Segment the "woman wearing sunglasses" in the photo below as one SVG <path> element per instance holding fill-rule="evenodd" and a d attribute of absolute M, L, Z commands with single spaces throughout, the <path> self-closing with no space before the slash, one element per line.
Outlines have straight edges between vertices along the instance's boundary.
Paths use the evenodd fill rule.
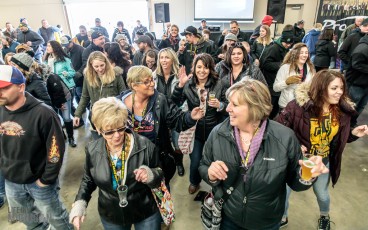
<path fill-rule="evenodd" d="M 173 129 L 179 132 L 187 129 L 195 125 L 196 121 L 203 117 L 203 111 L 198 107 L 194 108 L 191 112 L 184 113 L 174 104 L 169 101 L 165 95 L 160 93 L 155 89 L 155 85 L 151 70 L 147 67 L 143 66 L 133 66 L 128 70 L 127 82 L 130 89 L 122 93 L 118 98 L 121 99 L 128 109 L 128 118 L 127 125 L 130 129 L 139 134 L 148 138 L 151 142 L 155 144 L 160 154 L 161 166 L 164 172 L 166 185 L 168 185 L 176 170 L 174 159 L 171 155 L 172 149 L 170 142 L 169 129 Z"/>
<path fill-rule="evenodd" d="M 162 170 L 158 166 L 158 158 L 154 153 L 155 145 L 148 140 L 126 128 L 128 116 L 128 111 L 121 101 L 113 97 L 109 97 L 101 99 L 95 103 L 92 109 L 92 121 L 95 125 L 97 131 L 103 137 L 88 144 L 86 150 L 85 172 L 81 182 L 80 187 L 70 214 L 70 220 L 78 230 L 86 217 L 86 209 L 92 194 L 97 187 L 99 188 L 98 207 L 101 221 L 104 229 L 119 229 L 128 230 L 133 225 L 136 230 L 142 230 L 149 229 L 160 230 L 161 217 L 150 188 L 158 187 L 163 176 Z M 126 192 L 125 195 L 121 192 L 123 187 Z"/>
<path fill-rule="evenodd" d="M 214 69 L 215 66 L 213 58 L 209 54 L 203 53 L 196 56 L 193 62 L 192 77 L 186 75 L 184 67 L 181 68 L 179 74 L 179 81 L 172 94 L 171 99 L 180 107 L 186 100 L 188 105 L 189 110 L 199 106 L 205 111 L 205 115 L 204 119 L 199 120 L 196 127 L 194 145 L 193 150 L 190 156 L 191 161 L 190 166 L 190 185 L 188 189 L 189 194 L 193 194 L 198 191 L 201 180 L 198 169 L 200 161 L 202 157 L 202 152 L 204 144 L 213 128 L 222 120 L 227 103 L 225 97 L 225 91 Z"/>
<path fill-rule="evenodd" d="M 101 51 L 96 51 L 91 53 L 88 59 L 86 68 L 84 72 L 85 80 L 84 78 L 82 95 L 74 116 L 74 126 L 79 126 L 80 119 L 83 113 L 87 107 L 90 102 L 91 108 L 95 102 L 102 98 L 119 95 L 119 93 L 126 89 L 123 79 L 121 76 L 122 73 L 121 68 L 113 68 L 108 59 Z M 99 137 L 95 131 L 93 131 L 91 136 L 95 139 Z M 92 121 L 92 127 L 94 126 Z"/>
<path fill-rule="evenodd" d="M 219 76 L 222 82 L 224 88 L 227 89 L 234 84 L 238 82 L 242 79 L 247 77 L 258 80 L 262 82 L 267 85 L 266 81 L 262 73 L 258 67 L 249 64 L 248 52 L 242 43 L 236 43 L 229 47 L 226 53 L 225 58 L 220 67 L 221 71 L 218 72 L 222 75 Z"/>

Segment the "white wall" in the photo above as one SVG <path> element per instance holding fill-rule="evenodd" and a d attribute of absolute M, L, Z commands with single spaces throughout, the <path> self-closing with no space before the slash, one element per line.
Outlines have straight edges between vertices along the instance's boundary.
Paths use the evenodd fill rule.
<path fill-rule="evenodd" d="M 169 3 L 170 13 L 170 17 L 171 23 L 177 24 L 182 32 L 186 26 L 192 25 L 196 27 L 200 27 L 200 21 L 195 22 L 193 21 L 194 17 L 194 0 L 151 0 L 151 6 L 154 10 L 154 3 Z M 304 4 L 301 18 L 305 19 L 305 27 L 307 31 L 313 27 L 317 3 L 320 2 L 317 0 L 287 0 L 287 4 Z M 243 30 L 252 30 L 258 25 L 259 25 L 262 19 L 267 13 L 267 8 L 268 0 L 255 0 L 254 11 L 254 23 L 240 23 L 240 28 Z M 153 13 L 153 19 L 152 30 L 155 31 L 158 37 L 162 36 L 162 23 L 155 23 L 154 12 Z M 219 23 L 214 23 L 208 22 L 209 25 L 221 25 L 221 31 L 225 28 L 229 28 L 229 22 Z M 273 31 L 273 26 L 271 26 L 271 31 Z M 286 19 L 289 15 L 285 15 Z"/>
<path fill-rule="evenodd" d="M 61 24 L 67 33 L 69 30 L 68 25 L 64 11 L 62 0 L 11 0 L 13 1 L 0 0 L 0 28 L 5 27 L 5 22 L 10 21 L 16 27 L 19 23 L 19 18 L 23 16 L 27 18 L 31 27 L 37 29 L 41 26 L 40 20 L 44 18 L 48 20 L 51 25 Z M 156 23 L 154 21 L 154 3 L 169 3 L 170 11 L 170 16 L 171 22 L 177 24 L 182 32 L 186 26 L 191 25 L 199 27 L 200 22 L 193 22 L 194 14 L 194 0 L 148 0 L 151 7 L 151 31 L 156 32 L 158 37 L 162 37 L 162 24 Z M 306 30 L 312 28 L 314 22 L 318 0 L 287 0 L 287 4 L 304 4 L 301 14 L 306 23 L 305 26 Z M 254 23 L 241 23 L 240 25 L 241 29 L 248 30 L 253 30 L 261 21 L 267 11 L 267 0 L 255 0 L 254 19 Z M 229 28 L 229 24 L 226 22 L 221 25 L 221 29 Z M 137 12 L 137 17 L 141 17 L 138 10 L 132 9 Z M 104 1 L 102 0 L 92 0 L 93 2 Z M 87 2 L 91 0 L 77 0 Z M 89 13 L 87 12 L 83 12 L 83 8 L 80 13 Z M 208 23 L 211 24 L 220 24 L 218 23 Z M 75 0 L 66 0 L 69 1 L 77 1 Z M 118 0 L 122 2 L 126 0 Z M 118 1 L 116 0 L 108 0 L 111 1 Z M 121 11 L 123 13 L 125 9 Z"/>
<path fill-rule="evenodd" d="M 56 26 L 57 24 L 61 25 L 66 33 L 70 30 L 69 29 L 66 17 L 62 0 L 0 0 L 0 28 L 4 28 L 7 21 L 9 21 L 14 27 L 18 27 L 20 18 L 27 18 L 29 24 L 33 30 L 37 31 L 41 26 L 41 19 L 47 19 L 50 25 Z"/>

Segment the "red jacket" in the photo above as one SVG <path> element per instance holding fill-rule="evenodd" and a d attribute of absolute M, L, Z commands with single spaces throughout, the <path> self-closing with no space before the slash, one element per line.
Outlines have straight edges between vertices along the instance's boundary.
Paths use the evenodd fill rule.
<path fill-rule="evenodd" d="M 304 83 L 299 85 L 295 92 L 295 100 L 289 102 L 285 109 L 280 113 L 276 120 L 280 123 L 294 130 L 297 137 L 301 144 L 305 146 L 309 149 L 311 148 L 310 137 L 310 128 L 311 109 L 313 106 L 313 102 L 309 97 L 308 93 L 310 85 L 308 83 Z M 358 139 L 358 137 L 351 134 L 350 122 L 352 114 L 356 113 L 352 103 L 349 101 L 341 101 L 340 106 L 341 114 L 339 122 L 339 128 L 338 132 L 331 142 L 330 147 L 329 161 L 330 165 L 330 173 L 333 185 L 336 184 L 340 174 L 341 168 L 342 153 L 345 147 L 346 143 L 354 141 Z"/>

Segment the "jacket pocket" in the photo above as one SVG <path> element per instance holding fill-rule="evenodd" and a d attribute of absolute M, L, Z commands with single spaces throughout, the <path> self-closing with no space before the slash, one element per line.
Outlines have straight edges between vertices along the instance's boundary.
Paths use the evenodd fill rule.
<path fill-rule="evenodd" d="M 29 161 L 25 160 L 18 160 L 5 158 L 4 155 L 0 160 L 0 169 L 1 167 L 5 178 L 9 180 L 14 183 L 24 184 L 25 183 L 33 182 L 33 181 L 36 177 L 34 173 L 32 172 Z"/>

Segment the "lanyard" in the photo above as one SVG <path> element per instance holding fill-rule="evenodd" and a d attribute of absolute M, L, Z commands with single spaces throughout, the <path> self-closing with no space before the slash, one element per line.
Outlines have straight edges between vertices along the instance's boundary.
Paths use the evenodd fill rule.
<path fill-rule="evenodd" d="M 120 174 L 120 182 L 123 179 L 125 170 L 125 166 L 126 150 L 125 151 L 126 146 L 126 142 L 128 138 L 127 137 L 125 133 L 124 135 L 124 142 L 123 147 L 121 153 L 121 158 L 122 164 Z M 111 158 L 111 156 L 108 156 L 109 162 L 112 169 L 115 180 L 117 184 L 118 186 L 119 184 L 119 179 L 117 175 L 116 166 Z M 108 151 L 109 151 L 107 146 L 106 146 Z"/>
<path fill-rule="evenodd" d="M 249 155 L 250 157 L 251 142 L 250 144 L 247 152 L 245 153 L 242 148 L 241 145 L 241 139 L 239 131 L 239 129 L 235 128 L 234 127 L 235 132 L 235 136 L 238 149 L 240 153 L 242 163 L 246 170 L 248 169 Z M 258 126 L 254 133 L 253 138 L 256 135 L 259 129 Z"/>
<path fill-rule="evenodd" d="M 133 92 L 132 97 L 132 113 L 131 117 L 132 123 L 132 128 L 134 132 L 139 132 L 139 129 L 142 127 L 141 124 L 144 119 L 145 114 L 147 109 L 148 103 L 147 104 L 145 108 L 143 109 L 142 114 L 142 120 L 140 121 L 139 122 L 137 127 L 135 127 L 135 122 L 134 107 L 135 99 L 134 101 L 135 95 Z"/>

